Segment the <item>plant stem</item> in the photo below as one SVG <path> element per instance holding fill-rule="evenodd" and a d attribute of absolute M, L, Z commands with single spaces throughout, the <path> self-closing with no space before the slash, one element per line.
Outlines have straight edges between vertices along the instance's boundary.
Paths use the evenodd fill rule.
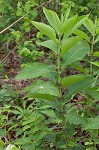
<path fill-rule="evenodd" d="M 93 62 L 93 51 L 94 43 L 93 45 L 94 41 L 94 36 L 93 36 L 91 48 L 90 53 L 90 62 Z M 93 65 L 94 64 L 90 63 L 90 74 L 93 74 Z"/>
<path fill-rule="evenodd" d="M 93 36 L 91 44 L 93 44 L 91 45 L 90 56 L 90 73 L 92 76 L 93 72 L 93 63 L 92 65 L 93 59 L 93 53 L 94 43 L 93 45 L 94 42 L 94 36 Z M 92 106 L 92 100 L 90 100 L 90 109 Z"/>
<path fill-rule="evenodd" d="M 59 42 L 58 49 L 57 62 L 57 68 L 58 76 L 58 80 L 59 94 L 59 101 L 61 101 L 63 99 L 61 89 L 61 71 L 62 73 L 61 66 L 61 55 L 60 57 L 61 51 L 61 36 L 59 36 Z M 63 128 L 65 126 L 64 123 L 64 106 L 62 106 L 61 109 L 61 116 L 60 117 L 62 118 L 62 122 Z M 68 139 L 66 139 L 66 144 L 67 150 L 69 150 L 68 141 Z M 63 132 L 64 134 L 64 129 Z M 65 132 L 65 134 L 66 134 L 66 133 Z M 65 139 L 65 136 L 64 137 Z"/>
<path fill-rule="evenodd" d="M 58 76 L 58 80 L 59 94 L 59 99 L 60 101 L 62 96 L 61 89 L 61 56 L 60 58 L 61 50 L 60 46 L 61 44 L 61 37 L 59 35 L 59 42 L 58 49 L 57 62 L 57 68 Z"/>

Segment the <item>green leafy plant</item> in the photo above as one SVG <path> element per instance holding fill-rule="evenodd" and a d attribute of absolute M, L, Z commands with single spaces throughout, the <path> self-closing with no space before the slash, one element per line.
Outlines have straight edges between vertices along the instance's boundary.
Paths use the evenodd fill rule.
<path fill-rule="evenodd" d="M 90 73 L 93 73 L 93 67 L 91 66 L 96 65 L 98 68 L 99 66 L 98 64 L 99 62 L 92 62 L 94 61 L 93 58 L 95 57 L 99 57 L 99 52 L 94 50 L 94 46 L 99 40 L 99 20 L 97 17 L 95 20 L 95 24 L 91 19 L 87 19 L 84 24 L 84 25 L 88 30 L 90 33 L 92 38 L 91 38 L 89 42 L 91 43 L 91 47 L 89 57 L 90 55 Z"/>
<path fill-rule="evenodd" d="M 90 13 L 91 11 L 91 17 L 90 15 L 91 19 L 95 19 L 95 16 L 98 16 L 98 4 L 99 4 L 98 0 L 87 0 L 85 4 L 85 1 L 83 0 L 78 0 L 80 1 L 74 0 L 62 0 L 61 3 L 62 7 L 61 11 L 66 11 L 64 10 L 69 9 L 67 8 L 71 6 L 72 8 L 72 12 L 74 15 L 77 11 L 80 15 Z"/>
<path fill-rule="evenodd" d="M 54 64 L 48 64 L 36 62 L 29 64 L 20 71 L 16 78 L 17 79 L 22 79 L 24 80 L 34 78 L 35 81 L 29 86 L 24 89 L 23 92 L 26 93 L 25 98 L 31 99 L 35 103 L 39 104 L 30 108 L 30 112 L 31 112 L 29 116 L 33 115 L 26 120 L 25 121 L 21 112 L 21 116 L 23 119 L 22 123 L 24 136 L 20 136 L 25 139 L 25 144 L 20 138 L 13 143 L 21 145 L 25 149 L 31 148 L 38 149 L 66 149 L 68 150 L 74 148 L 79 148 L 83 147 L 78 141 L 82 139 L 74 139 L 75 132 L 75 128 L 79 125 L 82 129 L 87 130 L 89 126 L 91 130 L 90 124 L 86 115 L 83 111 L 80 111 L 75 107 L 67 103 L 78 93 L 85 93 L 90 87 L 94 87 L 98 79 L 87 73 L 87 71 L 82 68 L 78 66 L 82 72 L 76 75 L 66 76 L 64 72 L 68 66 L 72 65 L 85 57 L 90 51 L 90 47 L 86 41 L 89 41 L 89 37 L 82 31 L 78 28 L 83 24 L 87 24 L 86 23 L 88 19 L 88 15 L 84 16 L 80 16 L 76 15 L 72 17 L 69 17 L 70 8 L 65 14 L 61 14 L 61 18 L 59 19 L 58 15 L 54 12 L 43 7 L 43 11 L 49 24 L 42 23 L 40 22 L 30 21 L 41 33 L 46 36 L 47 40 L 39 43 L 39 45 L 43 46 L 51 50 L 54 56 Z M 20 108 L 16 107 L 20 111 L 24 112 Z M 17 113 L 19 114 L 18 110 Z"/>
<path fill-rule="evenodd" d="M 39 50 L 39 48 L 38 48 L 33 44 L 32 40 L 30 41 L 26 41 L 18 46 L 18 51 L 19 55 L 23 57 L 22 60 L 22 62 L 26 63 L 27 62 L 32 62 L 38 59 L 44 55 L 44 52 Z M 33 41 L 35 40 L 34 38 Z"/>
<path fill-rule="evenodd" d="M 35 0 L 32 1 L 30 0 L 27 1 L 25 0 L 21 2 L 19 2 L 16 0 L 13 2 L 12 0 L 8 2 L 7 0 L 5 2 L 1 0 L 0 2 L 0 6 L 3 8 L 0 11 L 0 22 L 1 20 L 2 24 L 0 24 L 0 35 L 2 40 L 0 40 L 0 44 L 1 46 L 0 51 L 0 55 L 2 56 L 1 49 L 3 50 L 4 54 L 8 54 L 10 50 L 12 50 L 16 43 L 17 47 L 20 42 L 21 47 L 24 42 L 25 44 L 26 39 L 28 39 L 29 41 L 30 31 L 33 30 L 33 25 L 31 29 L 31 27 L 30 22 L 28 20 L 29 18 L 34 19 L 36 16 L 37 18 L 37 10 L 35 9 L 37 6 Z M 39 54 L 35 54 L 36 52 L 32 53 L 34 54 L 31 53 L 31 58 L 34 55 L 35 58 L 37 55 L 41 55 L 40 54 L 38 51 Z M 23 48 L 24 50 L 24 46 L 20 48 Z M 2 59 L 2 57 L 1 57 L 0 59 Z M 5 32 L 6 31 L 8 32 Z M 42 55 L 42 52 L 41 54 Z"/>

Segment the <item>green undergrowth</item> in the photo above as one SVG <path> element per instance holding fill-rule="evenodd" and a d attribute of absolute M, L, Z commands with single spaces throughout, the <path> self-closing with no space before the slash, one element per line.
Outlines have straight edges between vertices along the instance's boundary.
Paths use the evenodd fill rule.
<path fill-rule="evenodd" d="M 21 61 L 24 63 L 22 68 L 15 78 L 15 81 L 20 84 L 22 81 L 26 81 L 30 80 L 31 84 L 26 86 L 23 90 L 17 88 L 16 84 L 8 84 L 5 82 L 0 91 L 0 149 L 3 150 L 46 150 L 44 149 L 51 150 L 99 150 L 99 118 L 98 114 L 99 110 L 99 78 L 99 63 L 98 61 L 99 53 L 95 46 L 99 41 L 99 19 L 97 16 L 94 20 L 90 19 L 90 14 L 84 15 L 71 15 L 71 7 L 64 11 L 59 14 L 47 8 L 43 7 L 43 13 L 46 19 L 46 23 L 38 21 L 33 21 L 31 17 L 25 18 L 30 26 L 34 26 L 32 27 L 39 32 L 34 36 L 32 40 L 19 42 L 22 34 L 12 32 L 15 38 L 16 36 L 16 43 L 18 44 L 18 48 L 19 54 L 23 56 Z M 2 62 L 0 66 L 1 73 L 0 75 L 2 79 L 5 77 Z M 25 9 L 29 14 L 30 8 L 30 4 L 25 5 Z M 68 75 L 67 72 L 69 68 L 73 73 Z M 20 9 L 19 9 L 17 13 L 20 14 Z M 33 48 L 36 51 L 32 51 Z"/>

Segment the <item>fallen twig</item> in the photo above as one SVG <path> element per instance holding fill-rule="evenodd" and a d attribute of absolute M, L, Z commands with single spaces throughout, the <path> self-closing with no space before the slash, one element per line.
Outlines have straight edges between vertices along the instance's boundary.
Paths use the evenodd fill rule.
<path fill-rule="evenodd" d="M 20 20 L 24 18 L 24 16 L 23 16 L 17 20 L 7 27 L 1 31 L 0 30 L 0 34 L 1 34 L 10 28 L 15 24 L 20 21 Z"/>

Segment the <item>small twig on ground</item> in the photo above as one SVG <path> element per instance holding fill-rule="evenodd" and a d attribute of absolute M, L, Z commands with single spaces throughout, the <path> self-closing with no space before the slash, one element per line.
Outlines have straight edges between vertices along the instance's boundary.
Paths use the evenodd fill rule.
<path fill-rule="evenodd" d="M 15 50 L 16 50 L 17 46 L 16 46 L 4 57 L 1 61 L 3 64 L 5 61 L 11 53 Z"/>

